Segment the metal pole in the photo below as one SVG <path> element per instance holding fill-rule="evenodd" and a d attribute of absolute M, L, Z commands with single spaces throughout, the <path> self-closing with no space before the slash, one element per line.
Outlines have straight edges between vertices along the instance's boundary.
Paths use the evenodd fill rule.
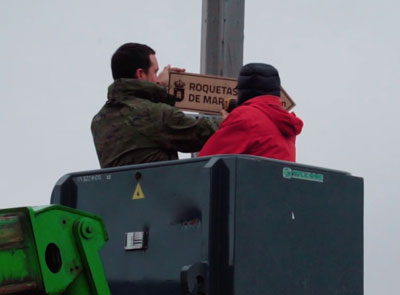
<path fill-rule="evenodd" d="M 202 11 L 202 26 L 201 49 L 201 66 L 200 70 L 202 74 L 206 74 L 236 78 L 243 63 L 244 18 L 245 0 L 203 0 Z"/>

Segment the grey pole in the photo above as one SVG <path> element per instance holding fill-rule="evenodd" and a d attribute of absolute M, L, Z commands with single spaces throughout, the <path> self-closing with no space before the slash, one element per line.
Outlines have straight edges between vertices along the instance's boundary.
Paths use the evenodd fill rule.
<path fill-rule="evenodd" d="M 206 74 L 219 76 L 232 77 L 236 78 L 243 63 L 244 18 L 245 0 L 203 0 L 202 7 L 202 26 L 201 49 L 201 66 L 200 70 L 202 74 Z"/>

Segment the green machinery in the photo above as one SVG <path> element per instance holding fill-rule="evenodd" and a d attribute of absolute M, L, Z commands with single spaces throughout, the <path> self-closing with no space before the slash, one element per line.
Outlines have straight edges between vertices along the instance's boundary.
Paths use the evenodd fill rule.
<path fill-rule="evenodd" d="M 94 294 L 109 295 L 110 291 L 104 273 L 102 263 L 99 256 L 99 251 L 108 239 L 107 233 L 102 219 L 94 215 L 59 205 L 39 207 L 28 207 L 0 210 L 0 294 L 69 294 L 90 295 Z"/>

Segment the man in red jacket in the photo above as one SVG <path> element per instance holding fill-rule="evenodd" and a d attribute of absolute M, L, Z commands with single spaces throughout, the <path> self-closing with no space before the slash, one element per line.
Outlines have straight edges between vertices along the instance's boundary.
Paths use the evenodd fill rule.
<path fill-rule="evenodd" d="M 277 70 L 273 66 L 259 63 L 252 63 L 243 66 L 240 72 L 238 80 L 238 105 L 226 118 L 222 123 L 217 131 L 208 140 L 200 152 L 198 156 L 206 156 L 220 154 L 244 154 L 253 155 L 295 162 L 296 160 L 296 151 L 295 144 L 296 136 L 301 132 L 303 125 L 302 120 L 296 117 L 294 113 L 290 113 L 283 108 L 280 98 L 280 92 L 281 88 L 279 75 Z"/>

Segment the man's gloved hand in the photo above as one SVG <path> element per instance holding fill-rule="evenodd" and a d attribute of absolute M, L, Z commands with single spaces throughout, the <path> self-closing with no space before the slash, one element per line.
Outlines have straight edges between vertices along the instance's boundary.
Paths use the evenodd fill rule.
<path fill-rule="evenodd" d="M 235 109 L 238 105 L 237 99 L 236 98 L 232 98 L 225 101 L 223 109 L 229 113 L 233 111 L 233 109 Z"/>
<path fill-rule="evenodd" d="M 158 76 L 160 83 L 163 87 L 167 88 L 169 84 L 169 75 L 171 71 L 176 72 L 182 73 L 186 71 L 185 70 L 184 68 L 170 67 L 172 66 L 168 65 L 164 67 L 164 68 L 160 73 Z"/>

